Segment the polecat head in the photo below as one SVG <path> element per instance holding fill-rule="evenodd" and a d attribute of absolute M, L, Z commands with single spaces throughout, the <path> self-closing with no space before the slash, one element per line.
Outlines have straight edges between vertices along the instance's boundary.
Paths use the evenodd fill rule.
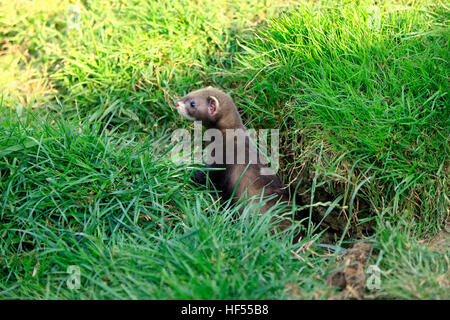
<path fill-rule="evenodd" d="M 237 128 L 242 127 L 242 122 L 239 114 L 233 102 L 231 97 L 227 94 L 217 89 L 211 87 L 207 87 L 199 90 L 193 91 L 175 102 L 175 105 L 179 113 L 186 118 L 193 121 L 202 121 L 203 125 L 208 128 L 216 128 L 220 129 Z"/>

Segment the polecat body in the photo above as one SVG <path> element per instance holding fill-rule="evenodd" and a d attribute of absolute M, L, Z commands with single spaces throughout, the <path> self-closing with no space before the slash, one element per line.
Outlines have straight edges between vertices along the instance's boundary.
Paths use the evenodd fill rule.
<path fill-rule="evenodd" d="M 208 176 L 218 190 L 222 191 L 224 198 L 231 198 L 236 201 L 251 197 L 261 199 L 272 198 L 261 208 L 260 213 L 264 213 L 278 201 L 290 201 L 288 196 L 279 177 L 274 172 L 262 174 L 262 170 L 268 170 L 267 163 L 250 140 L 248 133 L 242 122 L 240 115 L 231 97 L 218 89 L 208 87 L 190 93 L 175 102 L 175 106 L 180 114 L 191 121 L 201 121 L 205 128 L 219 130 L 223 138 L 223 145 L 222 154 L 208 167 L 221 170 L 208 170 Z M 201 172 L 196 172 L 194 179 L 198 182 L 205 182 L 206 178 Z M 227 145 L 232 145 L 235 151 L 230 153 L 231 149 L 227 149 Z M 246 155 L 244 160 L 238 158 L 242 154 Z M 286 227 L 288 223 L 283 223 Z"/>

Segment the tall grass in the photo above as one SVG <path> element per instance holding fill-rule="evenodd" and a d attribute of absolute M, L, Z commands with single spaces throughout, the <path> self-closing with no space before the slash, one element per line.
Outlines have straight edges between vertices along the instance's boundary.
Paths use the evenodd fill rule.
<path fill-rule="evenodd" d="M 449 89 L 448 12 L 433 3 L 418 2 L 411 5 L 393 4 L 386 1 L 376 7 L 376 12 L 369 3 L 353 4 L 342 1 L 341 5 L 322 6 L 308 5 L 269 22 L 257 31 L 255 36 L 243 42 L 235 72 L 230 78 L 241 83 L 244 91 L 238 94 L 246 105 L 244 111 L 254 126 L 280 127 L 282 131 L 291 133 L 295 127 L 304 139 L 293 139 L 291 135 L 286 137 L 286 148 L 294 161 L 285 164 L 285 171 L 297 170 L 297 164 L 305 162 L 312 155 L 304 153 L 322 141 L 326 142 L 331 157 L 335 159 L 323 171 L 333 171 L 336 161 L 355 164 L 357 177 L 355 184 L 371 176 L 372 182 L 364 186 L 363 191 L 371 201 L 375 212 L 395 216 L 406 214 L 419 220 L 424 232 L 434 230 L 447 216 L 446 186 L 444 182 L 448 166 L 449 119 L 448 96 Z M 383 211 L 380 206 L 391 208 Z"/>
<path fill-rule="evenodd" d="M 444 2 L 376 2 L 381 14 L 378 26 L 369 2 L 333 1 L 330 5 L 311 1 L 124 1 L 81 2 L 79 20 L 67 1 L 0 1 L 0 298 L 145 299 L 239 299 L 330 298 L 336 291 L 324 281 L 333 270 L 338 254 L 354 241 L 345 232 L 370 219 L 376 225 L 373 234 L 365 239 L 374 245 L 370 262 L 382 268 L 381 290 L 367 293 L 372 298 L 448 298 L 448 246 L 435 246 L 433 238 L 448 218 L 448 5 Z M 304 205 L 322 209 L 327 216 L 336 205 L 345 222 L 333 244 L 324 244 L 316 223 L 310 223 L 309 233 L 298 243 L 291 244 L 292 231 L 283 237 L 270 232 L 278 207 L 265 216 L 252 215 L 255 209 L 248 205 L 241 216 L 235 206 L 219 204 L 217 192 L 192 184 L 190 166 L 176 166 L 170 159 L 172 129 L 187 125 L 171 106 L 174 98 L 205 85 L 215 85 L 231 92 L 249 128 L 281 128 L 282 178 L 310 199 Z M 72 291 L 67 285 L 68 266 L 79 266 L 81 273 L 81 289 Z M 330 198 L 323 201 L 320 193 L 326 189 Z"/>

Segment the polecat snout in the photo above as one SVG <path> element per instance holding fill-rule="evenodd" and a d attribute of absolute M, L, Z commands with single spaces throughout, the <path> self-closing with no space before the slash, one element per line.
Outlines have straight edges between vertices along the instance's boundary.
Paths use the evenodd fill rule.
<path fill-rule="evenodd" d="M 272 197 L 259 211 L 263 214 L 278 201 L 290 201 L 288 196 L 279 177 L 275 174 L 261 174 L 261 168 L 268 168 L 262 157 L 250 140 L 247 131 L 243 125 L 238 111 L 231 97 L 218 89 L 209 87 L 191 92 L 174 103 L 180 114 L 191 121 L 201 121 L 204 127 L 218 129 L 222 135 L 223 147 L 218 158 L 216 153 L 215 161 L 208 166 L 212 168 L 219 168 L 223 170 L 208 170 L 208 176 L 218 190 L 222 191 L 224 197 L 237 201 L 252 197 L 258 199 Z M 198 182 L 206 182 L 206 177 L 202 176 L 200 172 L 196 172 L 194 179 Z M 242 154 L 247 155 L 243 161 L 237 157 Z M 286 219 L 282 224 L 286 228 L 290 224 Z M 231 144 L 234 152 L 230 152 L 229 144 Z M 256 154 L 256 158 L 251 156 Z"/>
<path fill-rule="evenodd" d="M 219 90 L 211 87 L 205 88 L 191 92 L 184 97 L 176 101 L 175 105 L 179 113 L 186 118 L 193 121 L 201 121 L 206 128 L 216 128 L 220 130 L 244 128 L 239 114 L 230 96 Z"/>

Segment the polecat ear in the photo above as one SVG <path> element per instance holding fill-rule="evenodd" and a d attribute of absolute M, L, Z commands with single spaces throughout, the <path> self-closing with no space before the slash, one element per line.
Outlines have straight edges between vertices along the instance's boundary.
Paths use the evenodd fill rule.
<path fill-rule="evenodd" d="M 208 105 L 208 113 L 212 116 L 214 116 L 217 112 L 219 108 L 219 102 L 217 98 L 213 96 L 209 96 L 207 99 Z"/>

